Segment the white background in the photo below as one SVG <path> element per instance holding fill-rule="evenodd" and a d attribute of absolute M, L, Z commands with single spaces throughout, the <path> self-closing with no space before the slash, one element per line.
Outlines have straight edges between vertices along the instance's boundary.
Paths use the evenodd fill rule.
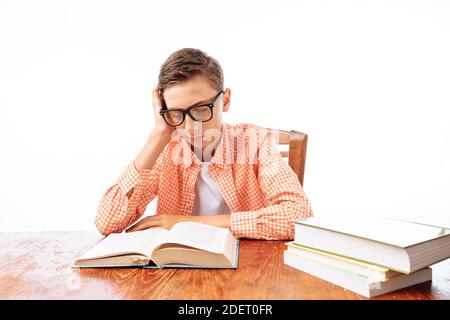
<path fill-rule="evenodd" d="M 1 0 L 0 5 L 0 231 L 51 230 L 95 230 L 93 220 L 100 198 L 142 148 L 153 125 L 150 88 L 156 81 L 160 65 L 171 52 L 184 47 L 199 48 L 217 58 L 224 69 L 226 86 L 232 89 L 231 109 L 223 117 L 227 123 L 249 122 L 267 127 L 303 131 L 310 135 L 304 189 L 311 201 L 315 215 L 335 215 L 350 213 L 387 216 L 450 227 L 450 94 L 450 4 L 445 1 L 129 1 L 17 1 Z M 156 202 L 148 205 L 147 214 L 154 213 Z"/>

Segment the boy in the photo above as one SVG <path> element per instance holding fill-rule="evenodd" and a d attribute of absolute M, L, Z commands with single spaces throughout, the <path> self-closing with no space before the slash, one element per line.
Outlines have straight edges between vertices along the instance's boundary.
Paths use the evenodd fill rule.
<path fill-rule="evenodd" d="M 107 189 L 101 200 L 95 219 L 95 224 L 100 233 L 104 235 L 125 230 L 129 232 L 155 227 L 169 229 L 176 223 L 182 221 L 194 221 L 230 229 L 235 237 L 274 240 L 292 240 L 294 236 L 294 220 L 312 216 L 311 206 L 294 172 L 282 158 L 276 147 L 270 131 L 259 126 L 248 124 L 231 125 L 222 122 L 222 112 L 227 112 L 230 105 L 231 92 L 229 88 L 224 90 L 222 69 L 216 60 L 198 49 L 185 48 L 172 53 L 161 66 L 158 83 L 153 89 L 153 104 L 155 125 L 143 149 L 127 167 L 114 185 Z M 147 205 L 158 195 L 156 214 L 146 217 L 135 223 L 143 214 Z"/>

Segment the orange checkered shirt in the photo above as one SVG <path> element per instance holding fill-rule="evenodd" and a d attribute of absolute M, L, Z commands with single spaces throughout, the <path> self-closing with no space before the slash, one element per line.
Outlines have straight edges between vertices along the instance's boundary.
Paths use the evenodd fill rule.
<path fill-rule="evenodd" d="M 296 175 L 277 149 L 274 137 L 270 130 L 251 124 L 242 124 L 232 125 L 224 123 L 219 143 L 209 165 L 210 172 L 231 212 L 231 231 L 235 237 L 274 240 L 292 240 L 294 236 L 293 220 L 312 217 L 311 206 Z M 152 169 L 137 170 L 132 161 L 125 169 L 115 184 L 109 187 L 102 198 L 95 219 L 95 224 L 100 233 L 104 235 L 122 231 L 135 222 L 142 216 L 149 202 L 158 196 L 156 214 L 170 214 L 191 215 L 195 196 L 195 184 L 200 168 L 200 161 L 184 138 L 178 135 L 170 140 L 162 151 Z M 132 190 L 131 194 L 127 195 Z"/>

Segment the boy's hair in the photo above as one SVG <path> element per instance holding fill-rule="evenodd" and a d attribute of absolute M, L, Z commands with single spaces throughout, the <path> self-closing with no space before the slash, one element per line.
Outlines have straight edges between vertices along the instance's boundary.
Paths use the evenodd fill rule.
<path fill-rule="evenodd" d="M 203 76 L 211 85 L 211 86 L 219 91 L 223 90 L 223 72 L 221 67 L 217 60 L 199 49 L 189 48 L 183 48 L 171 54 L 161 66 L 158 81 L 161 92 L 170 84 L 184 81 Z"/>

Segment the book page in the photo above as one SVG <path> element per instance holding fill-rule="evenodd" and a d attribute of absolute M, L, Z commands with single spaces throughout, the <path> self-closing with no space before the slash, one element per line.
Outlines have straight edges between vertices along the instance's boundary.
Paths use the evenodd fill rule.
<path fill-rule="evenodd" d="M 91 259 L 103 257 L 113 256 L 126 253 L 138 253 L 149 257 L 153 249 L 155 243 L 158 243 L 158 238 L 163 236 L 168 230 L 161 228 L 150 228 L 145 230 L 132 232 L 112 233 L 102 240 L 91 249 L 80 257 L 78 260 L 83 259 Z"/>
<path fill-rule="evenodd" d="M 223 253 L 227 240 L 229 230 L 228 229 L 195 222 L 181 222 L 174 225 L 171 229 L 168 234 L 164 236 L 164 243 L 175 243 L 185 245 L 204 250 L 216 253 Z"/>

